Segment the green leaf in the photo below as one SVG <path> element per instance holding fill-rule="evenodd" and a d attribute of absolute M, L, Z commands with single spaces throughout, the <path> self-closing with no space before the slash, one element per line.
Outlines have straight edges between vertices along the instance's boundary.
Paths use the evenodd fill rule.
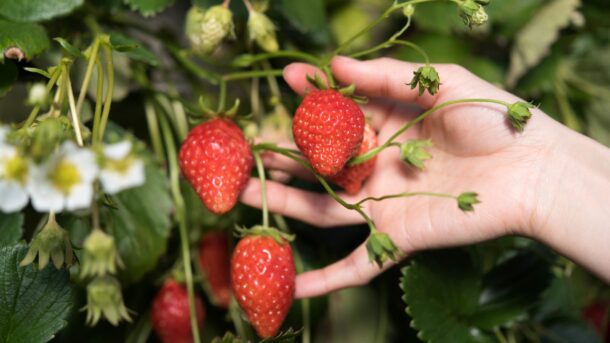
<path fill-rule="evenodd" d="M 215 337 L 212 341 L 211 343 L 245 343 L 246 341 L 240 338 L 235 336 L 232 332 L 226 332 L 224 336 L 222 337 Z"/>
<path fill-rule="evenodd" d="M 289 329 L 283 332 L 281 332 L 274 337 L 271 337 L 263 340 L 259 343 L 292 343 L 296 342 L 296 338 L 300 335 L 301 331 L 302 330 L 295 331 L 291 328 L 289 328 Z"/>
<path fill-rule="evenodd" d="M 107 208 L 103 210 L 104 224 L 107 231 L 113 235 L 125 266 L 121 271 L 122 280 L 129 283 L 137 281 L 146 273 L 155 267 L 160 256 L 165 252 L 167 240 L 170 230 L 170 214 L 172 207 L 167 181 L 160 168 L 147 158 L 145 170 L 146 178 L 145 184 L 139 187 L 121 192 L 111 198 L 116 208 Z"/>
<path fill-rule="evenodd" d="M 0 63 L 0 97 L 5 95 L 12 87 L 14 83 L 17 79 L 18 75 L 17 67 L 14 62 L 10 61 L 6 61 L 5 63 Z"/>
<path fill-rule="evenodd" d="M 556 41 L 559 36 L 559 31 L 564 28 L 570 23 L 570 19 L 573 14 L 580 5 L 580 0 L 554 0 L 540 9 L 522 29 L 518 32 L 511 54 L 511 60 L 509 69 L 507 75 L 507 83 L 511 86 L 532 67 L 536 65 L 545 56 L 549 53 L 551 45 Z"/>
<path fill-rule="evenodd" d="M 49 44 L 49 40 L 45 29 L 40 25 L 32 23 L 18 23 L 0 19 L 0 63 L 3 62 L 8 49 L 13 48 L 11 54 L 13 59 L 24 59 L 28 60 L 48 48 Z M 6 1 L 1 3 L 17 3 L 20 1 Z"/>
<path fill-rule="evenodd" d="M 476 315 L 473 316 L 473 322 L 478 328 L 490 329 L 508 323 L 524 314 L 540 300 L 542 292 L 549 286 L 551 280 L 550 265 L 545 259 L 538 254 L 532 253 L 525 253 L 516 256 L 500 264 L 483 277 L 482 290 Z"/>
<path fill-rule="evenodd" d="M 60 37 L 57 37 L 53 39 L 58 42 L 64 49 L 69 55 L 75 58 L 79 58 L 86 59 L 85 55 L 79 50 L 66 40 L 65 39 Z"/>
<path fill-rule="evenodd" d="M 21 239 L 23 231 L 23 214 L 18 212 L 7 214 L 0 211 L 0 247 L 15 244 Z M 0 68 L 1 71 L 1 65 Z"/>
<path fill-rule="evenodd" d="M 2 16 L 15 21 L 36 21 L 47 20 L 59 16 L 67 14 L 83 4 L 83 0 L 19 0 L 17 1 L 0 1 L 0 16 Z"/>
<path fill-rule="evenodd" d="M 491 338 L 470 322 L 470 317 L 476 312 L 481 288 L 479 276 L 467 254 L 458 250 L 448 250 L 421 255 L 414 259 L 409 266 L 402 269 L 403 275 L 401 286 L 404 292 L 403 300 L 407 303 L 407 312 L 412 318 L 411 326 L 419 331 L 418 337 L 424 341 L 441 343 L 446 342 L 458 343 L 463 342 L 492 342 Z"/>
<path fill-rule="evenodd" d="M 22 244 L 0 248 L 0 275 L 2 275 L 2 287 L 0 287 L 0 341 L 10 343 L 31 343 L 46 342 L 52 339 L 57 331 L 66 326 L 66 318 L 71 311 L 73 299 L 73 292 L 69 280 L 69 273 L 65 270 L 58 270 L 51 266 L 39 271 L 35 271 L 32 266 L 20 267 L 19 263 L 28 250 L 27 246 Z"/>
<path fill-rule="evenodd" d="M 172 5 L 176 0 L 124 0 L 126 4 L 130 6 L 133 11 L 138 11 L 141 15 L 146 16 L 150 16 L 154 15 Z"/>
<path fill-rule="evenodd" d="M 281 0 L 276 3 L 282 14 L 293 27 L 302 34 L 309 35 L 316 43 L 321 44 L 328 43 L 330 39 L 330 35 L 328 28 L 325 9 L 323 0 L 293 1 L 295 0 Z"/>
<path fill-rule="evenodd" d="M 130 48 L 124 51 L 131 59 L 141 61 L 146 63 L 152 66 L 159 66 L 159 60 L 151 51 L 144 47 L 142 43 L 134 39 L 117 32 L 110 32 L 110 39 L 111 43 L 119 52 L 121 47 L 128 47 Z"/>

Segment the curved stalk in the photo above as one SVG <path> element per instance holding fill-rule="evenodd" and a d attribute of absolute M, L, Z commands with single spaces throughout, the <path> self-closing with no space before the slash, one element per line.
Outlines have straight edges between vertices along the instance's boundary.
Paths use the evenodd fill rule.
<path fill-rule="evenodd" d="M 98 54 L 100 42 L 99 37 L 96 37 L 91 48 L 90 54 L 86 71 L 83 80 L 76 105 L 76 109 L 77 113 L 80 113 L 87 92 L 87 88 L 91 79 L 93 72 L 93 68 L 98 58 Z"/>
<path fill-rule="evenodd" d="M 46 86 L 45 90 L 45 94 L 49 94 L 54 85 L 58 82 L 57 81 L 61 74 L 61 72 L 60 68 L 56 68 L 51 75 L 51 77 Z M 42 105 L 36 105 L 32 110 L 28 116 L 24 124 L 23 125 L 24 128 L 27 128 L 31 126 L 35 120 L 40 110 L 41 106 Z"/>
<path fill-rule="evenodd" d="M 249 60 L 248 60 L 251 64 L 275 58 L 290 58 L 306 62 L 317 66 L 321 65 L 321 60 L 313 55 L 298 51 L 286 50 L 281 50 L 274 52 L 268 53 L 264 53 L 253 55 L 248 56 Z"/>
<path fill-rule="evenodd" d="M 181 246 L 181 250 L 186 282 L 188 296 L 190 320 L 192 333 L 195 343 L 200 343 L 199 327 L 197 321 L 193 277 L 187 228 L 187 220 L 184 200 L 180 190 L 179 177 L 180 173 L 179 170 L 175 143 L 168 120 L 163 116 L 157 116 L 161 125 L 162 133 L 165 141 L 170 178 L 170 186 L 175 205 L 175 213 L 179 228 Z"/>
<path fill-rule="evenodd" d="M 113 62 L 112 49 L 108 46 L 104 44 L 103 48 L 106 59 L 106 70 L 108 81 L 102 115 L 99 123 L 98 134 L 98 143 L 102 143 L 104 134 L 107 124 L 110 110 L 111 106 L 114 87 L 114 73 Z"/>
<path fill-rule="evenodd" d="M 500 100 L 490 99 L 478 99 L 463 99 L 448 101 L 435 106 L 425 111 L 417 117 L 404 125 L 381 145 L 371 150 L 364 154 L 351 159 L 348 163 L 351 165 L 362 163 L 367 161 L 388 147 L 393 145 L 395 139 L 404 132 L 418 123 L 431 114 L 445 107 L 456 104 L 465 103 L 493 103 L 502 105 L 507 107 L 511 104 Z"/>
<path fill-rule="evenodd" d="M 254 151 L 253 153 L 256 164 L 258 176 L 260 180 L 260 186 L 262 209 L 262 224 L 265 228 L 269 227 L 269 214 L 267 201 L 266 182 L 264 166 L 262 160 L 258 151 Z"/>

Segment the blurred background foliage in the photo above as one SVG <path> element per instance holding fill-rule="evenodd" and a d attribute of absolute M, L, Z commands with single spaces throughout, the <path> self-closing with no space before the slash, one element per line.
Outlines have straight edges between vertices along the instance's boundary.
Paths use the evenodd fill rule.
<path fill-rule="evenodd" d="M 326 297 L 296 302 L 285 326 L 303 330 L 296 341 L 327 342 L 415 342 L 419 340 L 438 342 L 608 342 L 610 291 L 600 280 L 541 245 L 521 237 L 508 237 L 472 246 L 417 254 L 365 286 L 336 292 Z M 255 49 L 244 39 L 247 13 L 241 1 L 232 0 L 237 39 L 226 42 L 213 56 L 191 57 L 183 31 L 184 15 L 192 3 L 182 0 L 0 0 L 0 101 L 0 122 L 8 123 L 22 120 L 29 111 L 28 95 L 34 84 L 44 79 L 23 69 L 55 65 L 67 49 L 52 38 L 61 37 L 79 49 L 85 49 L 97 29 L 111 34 L 113 44 L 134 45 L 128 53 L 115 52 L 116 80 L 111 120 L 150 145 L 146 119 L 146 106 L 170 112 L 178 102 L 189 112 L 195 112 L 199 95 L 211 107 L 216 106 L 217 89 L 206 72 L 223 73 L 242 69 L 231 64 L 236 57 Z M 610 4 L 607 0 L 492 0 L 487 7 L 489 23 L 471 30 L 462 22 L 455 4 L 446 0 L 417 4 L 412 25 L 403 38 L 419 45 L 429 54 L 432 63 L 459 63 L 479 76 L 526 99 L 566 125 L 610 146 Z M 170 201 L 164 174 L 158 171 L 163 162 L 150 157 L 146 190 L 126 192 L 112 230 L 128 268 L 122 279 L 127 306 L 137 313 L 135 322 L 114 327 L 104 323 L 92 328 L 84 327 L 84 313 L 77 311 L 84 303 L 84 291 L 77 287 L 67 325 L 52 341 L 61 342 L 154 342 L 147 313 L 160 280 L 178 257 L 178 239 L 174 219 L 169 223 Z M 380 15 L 392 2 L 379 0 L 269 0 L 267 13 L 276 24 L 281 50 L 302 50 L 322 57 Z M 368 236 L 365 227 L 341 228 L 321 231 L 290 219 L 286 224 L 299 236 L 295 244 L 304 270 L 320 267 L 344 256 Z M 258 223 L 260 212 L 242 206 L 223 218 L 215 217 L 205 211 L 190 188 L 185 185 L 193 245 L 205 230 Z M 243 105 L 240 112 L 253 114 L 257 122 L 273 110 L 267 83 L 260 82 L 262 105 L 251 100 L 251 80 L 230 83 L 228 103 L 240 96 Z M 351 52 L 383 42 L 403 25 L 406 18 L 396 13 L 351 45 Z M 204 331 L 205 342 L 234 328 L 235 318 L 206 302 L 208 314 Z M 89 230 L 88 223 L 77 215 L 65 215 L 59 219 L 78 245 Z M 28 239 L 40 218 L 28 211 L 24 217 L 3 215 L 1 223 L 22 226 Z M 395 47 L 375 54 L 408 61 L 423 62 L 421 55 L 406 47 Z M 279 79 L 283 103 L 291 113 L 300 100 Z M 83 77 L 85 62 L 77 60 L 73 73 L 76 80 Z M 91 117 L 91 103 L 87 102 L 81 115 L 85 123 Z M 197 6 L 208 7 L 219 1 L 192 0 Z M 289 59 L 273 59 L 271 67 L 282 68 Z M 19 56 L 8 48 L 18 45 L 25 55 Z M 299 181 L 290 181 L 298 187 L 318 189 Z"/>

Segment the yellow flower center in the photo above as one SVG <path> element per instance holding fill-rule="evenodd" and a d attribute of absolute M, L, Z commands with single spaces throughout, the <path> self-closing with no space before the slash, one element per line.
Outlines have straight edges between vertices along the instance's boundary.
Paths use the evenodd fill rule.
<path fill-rule="evenodd" d="M 112 170 L 119 173 L 120 174 L 125 174 L 128 170 L 131 165 L 132 165 L 134 158 L 130 156 L 127 157 L 122 159 L 107 159 L 105 162 L 105 166 L 107 169 Z"/>
<path fill-rule="evenodd" d="M 74 186 L 80 182 L 80 175 L 78 170 L 75 165 L 70 162 L 66 160 L 61 160 L 50 173 L 49 177 L 55 187 L 65 194 L 68 194 L 72 188 Z"/>
<path fill-rule="evenodd" d="M 25 184 L 25 179 L 27 175 L 28 169 L 28 165 L 26 160 L 17 155 L 7 160 L 5 164 L 5 177 L 8 179 L 17 181 L 22 184 Z"/>

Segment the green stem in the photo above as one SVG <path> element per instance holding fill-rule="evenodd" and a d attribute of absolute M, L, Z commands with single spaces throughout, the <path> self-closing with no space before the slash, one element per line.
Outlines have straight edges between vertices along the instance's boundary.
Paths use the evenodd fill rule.
<path fill-rule="evenodd" d="M 221 112 L 225 109 L 226 97 L 226 92 L 227 84 L 226 80 L 223 78 L 220 80 L 218 102 L 217 112 Z"/>
<path fill-rule="evenodd" d="M 367 197 L 361 200 L 353 205 L 359 206 L 368 201 L 382 201 L 388 199 L 398 198 L 405 197 L 424 196 L 428 196 L 442 198 L 446 198 L 457 199 L 457 196 L 452 195 L 443 193 L 427 192 L 404 192 L 400 193 L 382 196 L 378 197 Z"/>
<path fill-rule="evenodd" d="M 189 59 L 186 51 L 182 50 L 170 45 L 167 48 L 177 62 L 181 64 L 186 70 L 191 72 L 195 75 L 207 81 L 211 84 L 216 86 L 219 82 L 220 76 L 217 74 L 202 68 L 198 65 Z"/>
<path fill-rule="evenodd" d="M 267 200 L 266 183 L 264 166 L 262 160 L 258 151 L 254 151 L 253 153 L 256 163 L 258 176 L 260 180 L 260 186 L 262 209 L 262 217 L 263 215 L 262 223 L 265 228 L 269 227 L 269 217 Z"/>
<path fill-rule="evenodd" d="M 108 79 L 107 91 L 104 103 L 103 111 L 101 117 L 98 130 L 98 139 L 97 143 L 101 143 L 103 140 L 105 130 L 108 122 L 110 110 L 111 106 L 114 87 L 114 73 L 113 62 L 112 49 L 108 45 L 104 44 L 103 48 L 106 59 L 106 71 Z"/>
<path fill-rule="evenodd" d="M 276 98 L 277 101 L 281 101 L 281 92 L 277 81 L 275 77 L 273 76 L 268 75 L 267 80 L 272 96 Z M 267 61 L 263 61 L 262 63 L 264 70 L 271 70 L 271 64 Z"/>
<path fill-rule="evenodd" d="M 161 138 L 158 121 L 154 107 L 150 100 L 146 100 L 144 103 L 145 112 L 146 116 L 149 133 L 152 144 L 153 150 L 158 159 L 161 164 L 165 164 L 165 156 L 163 152 L 163 148 Z"/>
<path fill-rule="evenodd" d="M 80 118 L 75 101 L 69 73 L 66 66 L 63 67 L 67 69 L 65 72 L 67 77 L 66 77 L 68 100 L 69 105 L 71 114 L 72 124 L 75 134 L 78 145 L 81 147 L 84 145 L 81 130 Z"/>
<path fill-rule="evenodd" d="M 61 72 L 60 68 L 56 68 L 51 75 L 50 79 L 47 84 L 45 90 L 45 94 L 49 94 L 54 85 L 57 83 L 58 79 L 61 74 Z M 23 125 L 24 128 L 28 128 L 32 125 L 36 118 L 40 110 L 41 106 L 42 105 L 36 105 L 32 110 L 28 116 L 24 124 Z"/>
<path fill-rule="evenodd" d="M 98 53 L 100 42 L 99 37 L 96 37 L 91 48 L 90 54 L 87 67 L 76 105 L 76 109 L 79 114 L 81 110 L 85 99 L 85 97 L 87 92 L 87 88 L 91 79 L 93 72 L 93 68 L 98 58 Z"/>
<path fill-rule="evenodd" d="M 256 78 L 260 77 L 275 76 L 279 76 L 283 75 L 283 70 L 272 69 L 270 70 L 253 70 L 240 72 L 236 72 L 224 75 L 222 79 L 226 81 L 232 81 L 242 79 Z"/>
<path fill-rule="evenodd" d="M 250 64 L 252 64 L 270 59 L 277 58 L 290 58 L 303 61 L 317 66 L 321 66 L 321 60 L 313 55 L 298 51 L 293 51 L 282 50 L 274 52 L 268 53 L 264 53 L 253 55 L 249 55 L 248 57 Z"/>
<path fill-rule="evenodd" d="M 92 142 L 94 143 L 98 142 L 98 134 L 97 130 L 99 127 L 101 119 L 102 108 L 103 102 L 103 92 L 104 80 L 103 67 L 101 61 L 97 58 L 96 65 L 97 82 L 96 93 L 96 100 L 94 116 L 92 134 Z"/>
<path fill-rule="evenodd" d="M 250 82 L 250 92 L 251 110 L 254 118 L 259 125 L 261 122 L 262 116 L 260 102 L 260 82 L 259 78 L 253 78 Z"/>
<path fill-rule="evenodd" d="M 164 116 L 157 116 L 160 122 L 163 135 L 165 140 L 170 177 L 170 185 L 175 205 L 175 214 L 178 221 L 181 245 L 181 250 L 186 282 L 188 297 L 191 327 L 193 337 L 195 343 L 200 343 L 199 327 L 197 322 L 197 318 L 193 278 L 187 227 L 187 220 L 184 200 L 180 190 L 179 175 L 180 175 L 176 151 L 176 147 L 169 123 Z"/>
<path fill-rule="evenodd" d="M 365 162 L 372 158 L 379 153 L 388 147 L 393 145 L 395 139 L 407 130 L 415 125 L 434 112 L 448 106 L 463 103 L 493 103 L 502 105 L 508 108 L 509 104 L 506 102 L 500 100 L 490 99 L 482 99 L 475 98 L 471 99 L 463 99 L 448 101 L 435 106 L 427 110 L 414 119 L 405 124 L 381 145 L 371 150 L 364 154 L 351 159 L 348 165 L 353 165 Z"/>
<path fill-rule="evenodd" d="M 354 53 L 349 55 L 350 57 L 355 58 L 370 54 L 377 51 L 382 49 L 391 47 L 393 43 L 395 43 L 396 39 L 406 31 L 410 25 L 411 21 L 411 17 L 408 17 L 405 26 L 400 30 L 394 34 L 391 38 L 386 41 L 366 50 Z"/>
<path fill-rule="evenodd" d="M 414 43 L 408 41 L 402 40 L 396 40 L 392 42 L 394 44 L 406 46 L 411 48 L 417 51 L 424 58 L 426 66 L 430 64 L 430 60 L 429 57 L 425 51 L 420 47 Z"/>

